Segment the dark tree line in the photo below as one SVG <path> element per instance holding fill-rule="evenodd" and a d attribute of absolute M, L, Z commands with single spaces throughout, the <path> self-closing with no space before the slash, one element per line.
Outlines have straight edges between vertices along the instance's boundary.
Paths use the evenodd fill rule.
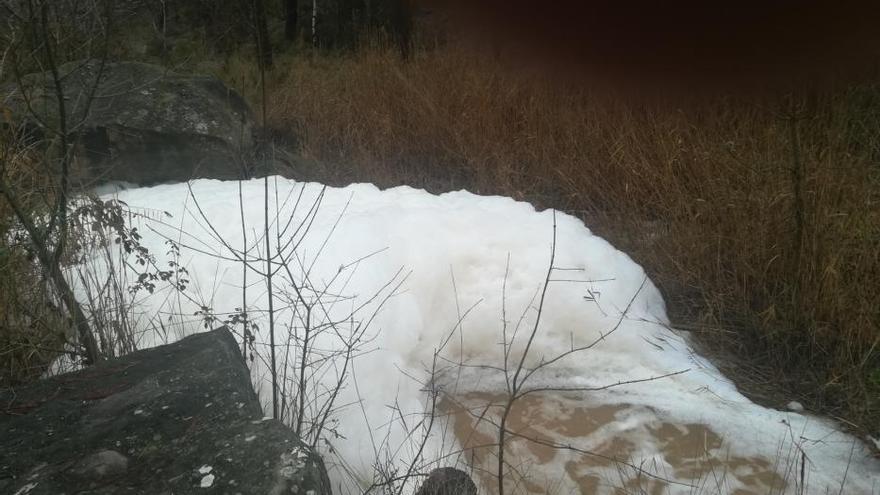
<path fill-rule="evenodd" d="M 246 39 L 257 43 L 262 61 L 267 66 L 272 66 L 273 52 L 279 42 L 292 43 L 300 42 L 321 49 L 354 49 L 365 36 L 378 36 L 395 44 L 404 58 L 408 56 L 412 46 L 413 0 L 147 0 L 156 13 L 156 26 L 174 25 L 178 29 L 199 29 L 204 31 L 207 38 L 220 50 L 230 50 Z"/>
<path fill-rule="evenodd" d="M 292 41 L 303 38 L 321 48 L 355 48 L 360 37 L 367 33 L 385 35 L 400 47 L 403 57 L 408 55 L 412 41 L 412 20 L 414 7 L 412 0 L 284 0 L 284 10 L 285 40 Z M 268 2 L 273 0 L 262 0 Z"/>

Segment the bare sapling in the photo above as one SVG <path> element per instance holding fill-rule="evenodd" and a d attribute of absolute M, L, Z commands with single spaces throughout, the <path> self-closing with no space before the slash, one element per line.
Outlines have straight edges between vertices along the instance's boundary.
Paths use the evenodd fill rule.
<path fill-rule="evenodd" d="M 89 40 L 81 44 L 89 56 L 100 56 L 98 66 L 90 80 L 74 96 L 65 86 L 68 73 L 62 73 L 62 64 L 68 55 L 64 51 L 73 36 L 63 27 L 69 22 L 63 2 L 35 1 L 24 4 L 7 2 L 2 6 L 10 19 L 5 31 L 5 45 L 0 74 L 10 72 L 17 85 L 16 96 L 22 101 L 27 116 L 21 116 L 16 132 L 20 146 L 36 125 L 45 142 L 40 153 L 40 163 L 49 182 L 37 205 L 31 201 L 35 196 L 19 189 L 15 181 L 16 167 L 16 145 L 6 147 L 12 153 L 4 153 L 0 162 L 0 193 L 29 239 L 34 256 L 40 268 L 39 273 L 53 290 L 69 316 L 74 332 L 77 351 L 85 365 L 96 363 L 103 355 L 90 320 L 66 277 L 64 266 L 66 256 L 70 254 L 69 243 L 71 232 L 69 209 L 73 195 L 74 139 L 86 119 L 102 78 L 111 32 L 112 2 L 100 2 L 80 13 L 77 20 L 96 27 Z M 38 79 L 25 82 L 22 72 L 30 69 L 40 70 L 42 74 Z"/>
<path fill-rule="evenodd" d="M 376 334 L 371 325 L 388 300 L 398 292 L 408 275 L 400 268 L 370 294 L 352 294 L 347 291 L 360 266 L 385 250 L 379 250 L 341 264 L 333 273 L 316 274 L 317 267 L 323 263 L 326 249 L 338 241 L 333 236 L 346 211 L 347 205 L 334 217 L 320 216 L 325 187 L 297 184 L 285 192 L 272 177 L 263 179 L 261 207 L 264 224 L 241 244 L 226 237 L 200 201 L 194 187 L 190 185 L 191 214 L 197 218 L 208 238 L 196 241 L 193 232 L 186 232 L 187 239 L 178 240 L 181 249 L 198 251 L 201 255 L 239 264 L 258 280 L 272 281 L 270 294 L 268 283 L 262 298 L 244 296 L 249 284 L 242 284 L 243 307 L 224 308 L 190 295 L 183 295 L 195 306 L 206 327 L 224 324 L 237 333 L 246 345 L 251 362 L 258 361 L 270 380 L 279 419 L 289 425 L 309 446 L 329 448 L 338 436 L 336 416 L 343 405 L 337 403 L 341 393 L 350 383 L 356 358 L 371 351 Z M 275 335 L 260 326 L 271 317 Z M 197 246 L 220 246 L 219 250 L 209 252 Z M 318 236 L 312 231 L 319 224 L 325 232 Z M 248 208 L 243 193 L 239 210 Z M 242 232 L 254 230 L 252 225 L 243 225 Z"/>
<path fill-rule="evenodd" d="M 492 446 L 495 450 L 495 471 L 492 475 L 497 493 L 502 495 L 525 477 L 506 457 L 507 446 L 511 438 L 521 439 L 541 446 L 606 459 L 648 478 L 655 479 L 671 484 L 682 484 L 654 474 L 626 459 L 605 455 L 575 446 L 513 430 L 508 423 L 509 417 L 517 401 L 534 394 L 553 392 L 568 392 L 585 393 L 602 391 L 629 385 L 659 380 L 690 371 L 686 369 L 664 374 L 589 386 L 549 385 L 531 385 L 532 379 L 568 358 L 594 349 L 613 335 L 627 318 L 634 303 L 648 282 L 646 275 L 637 290 L 632 295 L 611 328 L 600 332 L 597 338 L 578 346 L 573 337 L 569 349 L 551 356 L 540 356 L 534 364 L 529 364 L 535 341 L 540 336 L 542 319 L 550 285 L 554 283 L 569 283 L 574 281 L 567 278 L 554 278 L 554 274 L 573 270 L 556 265 L 557 251 L 557 224 L 554 210 L 549 262 L 542 284 L 515 324 L 511 326 L 507 312 L 507 282 L 509 274 L 509 257 L 502 284 L 501 366 L 485 364 L 457 363 L 461 368 L 497 373 L 503 378 L 505 393 L 500 403 L 489 404 L 477 411 L 459 404 L 470 415 L 477 419 L 477 426 L 483 421 L 496 431 L 497 443 Z M 522 333 L 527 311 L 534 311 L 534 322 L 528 327 L 528 333 Z M 499 420 L 493 420 L 487 412 L 491 408 L 500 410 Z M 525 340 L 521 351 L 515 353 L 514 348 L 518 337 Z M 587 301 L 597 302 L 595 297 L 586 297 Z M 451 365 L 456 362 L 446 359 Z"/>

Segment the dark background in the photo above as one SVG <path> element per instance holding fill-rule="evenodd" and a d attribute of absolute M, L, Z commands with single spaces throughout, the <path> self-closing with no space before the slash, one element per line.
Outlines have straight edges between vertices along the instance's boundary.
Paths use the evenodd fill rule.
<path fill-rule="evenodd" d="M 644 87 L 661 85 L 667 89 L 691 90 L 720 88 L 752 91 L 833 84 L 873 78 L 877 75 L 880 32 L 880 18 L 877 5 L 867 2 L 842 2 L 803 0 L 735 1 L 711 1 L 558 0 L 545 2 L 520 0 L 436 0 L 429 3 L 449 10 L 466 31 L 495 43 L 505 55 L 525 62 L 543 64 L 564 72 Z"/>

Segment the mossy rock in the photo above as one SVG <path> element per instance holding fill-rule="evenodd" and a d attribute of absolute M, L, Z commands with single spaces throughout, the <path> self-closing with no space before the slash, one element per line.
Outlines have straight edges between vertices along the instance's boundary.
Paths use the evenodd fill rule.
<path fill-rule="evenodd" d="M 201 178 L 235 179 L 243 176 L 241 156 L 253 147 L 253 123 L 252 112 L 243 98 L 215 77 L 177 74 L 155 65 L 132 62 L 102 62 L 97 59 L 65 64 L 59 68 L 63 90 L 67 129 L 74 140 L 77 158 L 85 165 L 84 179 L 102 181 L 122 181 L 145 185 Z M 25 75 L 20 84 L 8 83 L 0 88 L 4 106 L 11 112 L 17 124 L 23 124 L 35 135 L 52 137 L 61 129 L 60 113 L 53 79 L 50 72 Z"/>

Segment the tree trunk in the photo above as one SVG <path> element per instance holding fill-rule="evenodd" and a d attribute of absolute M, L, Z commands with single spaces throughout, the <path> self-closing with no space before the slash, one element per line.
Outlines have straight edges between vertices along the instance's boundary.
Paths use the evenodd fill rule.
<path fill-rule="evenodd" d="M 408 59 L 412 46 L 412 6 L 410 0 L 393 0 L 392 5 L 391 20 L 391 27 L 392 35 L 399 49 L 403 59 Z"/>
<path fill-rule="evenodd" d="M 317 0 L 312 0 L 311 21 L 311 38 L 313 46 L 317 47 L 318 43 L 317 27 L 318 9 Z"/>
<path fill-rule="evenodd" d="M 285 39 L 292 42 L 296 40 L 298 32 L 298 0 L 285 0 Z"/>
<path fill-rule="evenodd" d="M 265 10 L 264 0 L 254 0 L 254 10 L 255 32 L 257 39 L 258 56 L 259 56 L 264 68 L 271 68 L 273 64 L 273 56 Z"/>
<path fill-rule="evenodd" d="M 335 40 L 333 40 L 333 44 L 338 47 L 344 47 L 346 44 L 345 12 L 344 0 L 336 0 L 336 33 Z"/>

